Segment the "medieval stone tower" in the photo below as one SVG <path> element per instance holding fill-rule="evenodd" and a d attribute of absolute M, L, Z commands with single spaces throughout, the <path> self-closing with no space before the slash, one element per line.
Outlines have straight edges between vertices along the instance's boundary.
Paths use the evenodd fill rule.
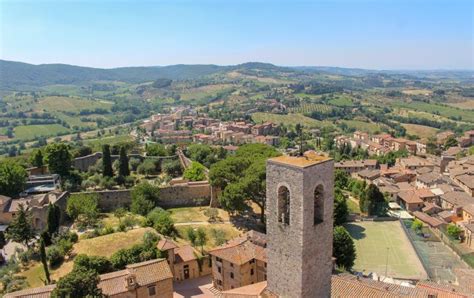
<path fill-rule="evenodd" d="M 312 154 L 298 157 L 283 156 L 269 159 L 267 163 L 266 175 L 266 187 L 267 199 L 266 203 L 267 235 L 268 242 L 267 247 L 267 290 L 281 297 L 313 297 L 321 298 L 330 297 L 332 264 L 333 194 L 334 180 L 333 163 L 332 159 Z"/>

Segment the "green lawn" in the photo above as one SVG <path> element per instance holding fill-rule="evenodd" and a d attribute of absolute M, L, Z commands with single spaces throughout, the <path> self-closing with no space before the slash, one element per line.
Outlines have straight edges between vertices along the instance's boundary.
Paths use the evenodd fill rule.
<path fill-rule="evenodd" d="M 385 275 L 386 265 L 387 264 L 387 275 L 391 277 L 421 279 L 427 278 L 427 275 L 410 242 L 398 221 L 376 222 L 359 222 L 349 223 L 344 225 L 354 239 L 357 255 L 354 267 L 356 271 L 362 271 L 367 274 L 371 272 L 375 272 L 380 275 Z M 387 262 L 387 254 L 388 252 L 388 263 Z"/>
<path fill-rule="evenodd" d="M 25 140 L 29 140 L 33 139 L 38 136 L 55 136 L 59 133 L 66 133 L 70 131 L 68 129 L 58 124 L 46 124 L 42 125 L 28 125 L 18 126 L 14 128 L 14 132 L 15 138 Z"/>

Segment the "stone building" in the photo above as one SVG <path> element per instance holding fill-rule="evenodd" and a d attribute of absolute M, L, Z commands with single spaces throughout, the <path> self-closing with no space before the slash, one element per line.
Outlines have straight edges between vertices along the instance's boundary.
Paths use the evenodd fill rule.
<path fill-rule="evenodd" d="M 243 236 L 233 239 L 227 243 L 212 250 L 209 253 L 212 259 L 212 264 L 213 286 L 220 291 L 233 289 L 264 281 L 267 279 L 266 270 L 267 264 L 265 246 L 266 248 L 266 235 L 255 231 L 250 231 Z"/>
<path fill-rule="evenodd" d="M 283 156 L 269 159 L 267 163 L 266 189 L 267 199 L 266 213 L 267 223 L 267 257 L 268 261 L 267 270 L 267 291 L 281 297 L 329 297 L 331 290 L 333 213 L 334 164 L 332 159 L 311 153 L 304 156 L 297 157 Z"/>
<path fill-rule="evenodd" d="M 157 247 L 160 251 L 166 252 L 167 256 L 167 261 L 173 274 L 175 281 L 181 281 L 211 274 L 211 265 L 208 257 L 203 257 L 198 260 L 198 253 L 189 245 L 178 246 L 176 243 L 169 239 L 163 238 L 158 242 Z"/>
<path fill-rule="evenodd" d="M 135 264 L 127 265 L 126 269 L 100 275 L 100 281 L 98 285 L 105 297 L 123 298 L 138 297 L 173 298 L 173 276 L 169 267 L 165 259 L 156 259 Z M 7 294 L 3 297 L 8 298 L 23 298 L 27 297 L 32 298 L 39 298 L 52 297 L 51 293 L 54 289 L 56 284 L 24 290 Z"/>

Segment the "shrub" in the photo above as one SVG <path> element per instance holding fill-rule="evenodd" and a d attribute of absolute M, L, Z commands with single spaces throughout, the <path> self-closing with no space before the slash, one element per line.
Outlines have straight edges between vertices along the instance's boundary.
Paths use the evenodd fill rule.
<path fill-rule="evenodd" d="M 64 255 L 62 254 L 60 249 L 56 246 L 50 246 L 47 250 L 47 257 L 50 267 L 54 268 L 59 266 L 63 261 L 64 259 Z"/>
<path fill-rule="evenodd" d="M 145 215 L 151 211 L 155 206 L 159 198 L 159 188 L 152 185 L 147 182 L 142 182 L 137 185 L 132 189 L 131 194 L 132 200 L 131 207 L 131 211 L 136 214 Z"/>
<path fill-rule="evenodd" d="M 226 235 L 224 231 L 219 229 L 212 229 L 211 231 L 211 235 L 214 240 L 214 244 L 217 246 L 224 244 L 226 241 Z"/>
<path fill-rule="evenodd" d="M 202 181 L 206 179 L 205 168 L 203 165 L 197 162 L 192 162 L 190 167 L 185 170 L 183 174 L 184 178 L 190 181 Z"/>
<path fill-rule="evenodd" d="M 112 263 L 106 258 L 105 257 L 95 256 L 90 256 L 83 254 L 79 254 L 79 255 L 75 257 L 73 270 L 77 270 L 80 267 L 90 270 L 95 270 L 98 274 L 102 274 L 107 273 L 113 271 Z"/>
<path fill-rule="evenodd" d="M 458 226 L 452 223 L 447 226 L 447 231 L 448 235 L 454 239 L 459 239 L 460 236 L 462 232 L 462 229 Z"/>
<path fill-rule="evenodd" d="M 115 232 L 114 228 L 110 226 L 107 226 L 103 228 L 101 234 L 102 235 L 106 235 L 111 234 Z"/>
<path fill-rule="evenodd" d="M 215 222 L 218 218 L 219 217 L 218 213 L 218 209 L 216 208 L 209 208 L 204 211 L 204 215 L 208 217 L 208 221 L 211 222 Z"/>
<path fill-rule="evenodd" d="M 166 211 L 160 208 L 154 208 L 152 211 L 147 214 L 147 221 L 150 226 L 151 226 L 161 234 L 167 236 L 171 236 L 176 234 L 176 230 L 174 226 L 174 223 L 170 216 L 169 212 Z"/>

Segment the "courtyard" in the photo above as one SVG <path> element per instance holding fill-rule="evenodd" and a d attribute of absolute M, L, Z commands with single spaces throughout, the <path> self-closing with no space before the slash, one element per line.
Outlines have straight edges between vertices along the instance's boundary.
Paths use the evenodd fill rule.
<path fill-rule="evenodd" d="M 353 238 L 355 243 L 357 256 L 353 269 L 359 272 L 366 274 L 373 272 L 383 276 L 399 279 L 411 279 L 415 280 L 424 279 L 428 277 L 424 268 L 403 229 L 399 221 L 381 221 L 379 222 L 368 221 L 364 222 L 355 222 L 346 224 L 345 227 Z"/>

